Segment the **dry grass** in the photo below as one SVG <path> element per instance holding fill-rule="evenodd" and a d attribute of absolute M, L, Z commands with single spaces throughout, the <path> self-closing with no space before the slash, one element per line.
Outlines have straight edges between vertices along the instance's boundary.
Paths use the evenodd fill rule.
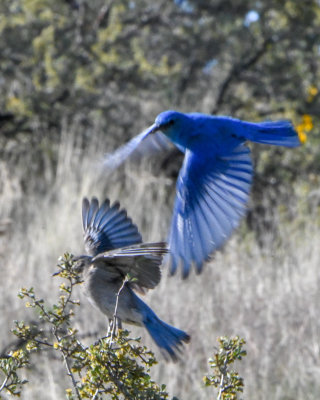
<path fill-rule="evenodd" d="M 164 320 L 190 333 L 192 337 L 190 345 L 186 346 L 182 361 L 176 364 L 166 364 L 159 355 L 159 363 L 152 372 L 154 378 L 167 385 L 171 394 L 185 400 L 213 398 L 213 394 L 202 387 L 202 377 L 207 371 L 207 360 L 212 354 L 218 336 L 236 334 L 246 339 L 248 355 L 238 367 L 245 381 L 244 399 L 300 400 L 320 398 L 320 371 L 319 356 L 320 319 L 319 315 L 320 293 L 319 250 L 320 234 L 314 215 L 297 215 L 297 221 L 283 223 L 280 229 L 281 246 L 262 251 L 250 233 L 241 238 L 239 231 L 223 250 L 216 255 L 200 276 L 193 275 L 183 282 L 178 275 L 170 279 L 165 272 L 160 286 L 147 295 L 147 301 Z M 67 127 L 63 135 L 58 150 L 58 168 L 54 175 L 50 161 L 44 164 L 41 176 L 28 175 L 28 188 L 22 188 L 20 183 L 25 172 L 25 165 L 33 162 L 32 155 L 22 154 L 14 169 L 12 159 L 2 163 L 0 177 L 0 197 L 1 221 L 11 219 L 11 225 L 5 224 L 4 233 L 0 237 L 0 251 L 2 263 L 1 291 L 2 295 L 0 328 L 2 349 L 12 340 L 9 331 L 15 319 L 30 320 L 30 315 L 16 295 L 20 287 L 34 287 L 37 293 L 54 302 L 58 292 L 58 281 L 52 277 L 58 257 L 65 252 L 79 253 L 83 250 L 80 211 L 82 196 L 96 195 L 101 199 L 107 196 L 114 200 L 118 199 L 142 230 L 145 241 L 165 239 L 171 211 L 167 193 L 172 202 L 175 183 L 165 178 L 155 178 L 144 170 L 134 171 L 129 168 L 109 176 L 99 175 L 96 162 L 107 139 L 95 136 L 89 148 L 82 152 L 75 128 Z M 24 390 L 23 399 L 61 399 L 68 384 L 60 363 L 46 355 L 37 360 L 37 370 L 28 372 L 29 383 Z M 77 315 L 77 322 L 80 332 L 94 334 L 86 339 L 89 343 L 105 332 L 106 322 L 101 314 L 93 310 L 79 292 L 82 303 Z M 144 341 L 158 354 L 154 344 L 142 329 L 134 329 L 133 334 L 141 335 Z"/>

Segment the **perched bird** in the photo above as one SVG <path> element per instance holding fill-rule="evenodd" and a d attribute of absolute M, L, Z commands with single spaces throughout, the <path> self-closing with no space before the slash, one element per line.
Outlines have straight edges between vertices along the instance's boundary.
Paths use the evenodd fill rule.
<path fill-rule="evenodd" d="M 185 155 L 176 186 L 176 196 L 168 241 L 170 253 L 170 271 L 173 275 L 180 264 L 182 268 L 182 275 L 185 279 L 189 274 L 191 265 L 194 264 L 198 273 L 202 270 L 203 264 L 213 252 L 222 246 L 237 226 L 245 213 L 253 176 L 253 168 L 249 149 L 245 144 L 247 140 L 258 143 L 291 147 L 299 146 L 300 142 L 298 136 L 290 122 L 282 121 L 253 123 L 232 118 L 195 113 L 186 114 L 169 110 L 157 115 L 154 124 L 110 155 L 106 156 L 104 163 L 106 167 L 114 168 L 121 164 L 126 158 L 160 150 L 168 147 L 171 140 Z"/>
<path fill-rule="evenodd" d="M 161 276 L 160 267 L 163 255 L 167 253 L 167 246 L 165 242 L 151 243 L 142 243 L 142 238 L 137 227 L 127 215 L 126 211 L 120 208 L 118 201 L 111 206 L 108 198 L 99 206 L 98 199 L 92 198 L 91 202 L 84 197 L 82 207 L 82 216 L 85 247 L 88 254 L 73 258 L 75 262 L 73 269 L 77 272 L 83 274 L 85 292 L 91 302 L 112 322 L 116 312 L 116 318 L 123 322 L 145 327 L 155 342 L 164 353 L 173 359 L 177 358 L 177 353 L 183 342 L 187 342 L 191 339 L 188 334 L 167 324 L 158 318 L 151 308 L 140 299 L 134 292 L 138 291 L 144 293 L 145 289 L 152 289 L 160 282 Z M 126 280 L 129 275 L 130 280 Z"/>

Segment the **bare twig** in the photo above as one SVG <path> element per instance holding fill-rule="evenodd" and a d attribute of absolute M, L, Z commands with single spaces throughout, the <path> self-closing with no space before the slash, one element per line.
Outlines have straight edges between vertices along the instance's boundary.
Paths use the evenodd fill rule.
<path fill-rule="evenodd" d="M 215 106 L 210 113 L 216 114 L 223 103 L 225 95 L 230 85 L 234 80 L 240 76 L 242 72 L 248 69 L 254 65 L 266 52 L 269 46 L 272 42 L 272 38 L 266 38 L 260 47 L 256 51 L 248 60 L 244 62 L 240 62 L 232 67 L 227 77 L 222 84 L 219 91 L 216 102 Z"/>
<path fill-rule="evenodd" d="M 99 11 L 94 25 L 94 29 L 96 30 L 100 27 L 104 27 L 108 26 L 109 18 L 111 10 L 114 4 L 114 0 L 111 0 L 109 4 L 107 4 L 103 5 L 101 9 Z"/>
<path fill-rule="evenodd" d="M 60 350 L 63 357 L 63 359 L 65 363 L 68 375 L 71 378 L 72 384 L 76 393 L 78 399 L 81 400 L 81 396 L 77 386 L 77 383 L 75 378 L 72 372 L 69 364 L 68 355 L 67 355 L 69 350 L 61 347 L 59 347 Z M 54 327 L 53 334 L 59 344 L 61 341 L 61 339 L 58 334 L 57 331 L 56 327 Z"/>
<path fill-rule="evenodd" d="M 77 382 L 71 370 L 68 357 L 69 349 L 66 349 L 62 347 L 59 347 L 65 363 L 68 375 L 70 376 L 72 383 L 78 399 L 81 400 L 81 396 L 77 386 Z M 64 315 L 67 306 L 70 302 L 72 303 L 71 299 L 73 287 L 74 285 L 72 278 L 68 278 L 70 283 L 70 288 L 67 292 L 66 300 L 63 302 L 62 307 L 62 315 Z M 63 338 L 58 335 L 57 330 L 57 326 L 54 326 L 53 330 L 53 334 L 56 339 L 59 344 Z"/>
<path fill-rule="evenodd" d="M 224 364 L 222 368 L 220 368 L 221 376 L 221 378 L 219 386 L 219 392 L 217 398 L 217 400 L 221 400 L 222 393 L 225 391 L 224 380 L 225 380 L 225 376 L 227 368 L 228 358 L 228 352 L 227 355 L 225 359 Z"/>
<path fill-rule="evenodd" d="M 114 313 L 113 318 L 113 323 L 111 331 L 110 343 L 112 343 L 114 337 L 116 332 L 116 330 L 118 323 L 119 318 L 117 316 L 118 305 L 119 299 L 120 294 L 123 289 L 125 285 L 128 281 L 128 276 L 126 276 L 123 281 L 121 286 L 116 296 L 116 301 Z"/>
<path fill-rule="evenodd" d="M 62 352 L 63 358 L 65 363 L 68 374 L 70 377 L 78 399 L 81 400 L 81 396 L 78 389 L 77 384 L 77 383 L 73 374 L 70 367 L 68 358 L 64 352 L 63 350 Z"/>
<path fill-rule="evenodd" d="M 96 399 L 98 394 L 99 394 L 99 389 L 97 389 L 92 398 L 92 400 L 95 400 Z"/>
<path fill-rule="evenodd" d="M 0 388 L 0 392 L 5 388 L 7 383 L 10 376 L 10 374 L 8 374 L 5 378 Z"/>

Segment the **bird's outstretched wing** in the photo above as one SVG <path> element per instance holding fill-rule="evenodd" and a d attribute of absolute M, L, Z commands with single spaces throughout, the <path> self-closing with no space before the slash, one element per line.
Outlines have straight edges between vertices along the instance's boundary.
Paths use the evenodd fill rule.
<path fill-rule="evenodd" d="M 133 287 L 143 291 L 143 288 L 150 289 L 155 287 L 160 281 L 161 277 L 160 267 L 164 255 L 168 253 L 167 244 L 164 242 L 157 242 L 155 243 L 144 243 L 102 253 L 93 258 L 92 262 L 110 274 L 110 279 L 124 278 L 128 273 L 133 281 L 129 284 Z"/>
<path fill-rule="evenodd" d="M 155 132 L 154 134 L 149 134 L 154 130 L 154 125 L 153 125 L 147 129 L 140 134 L 135 137 L 112 153 L 110 153 L 105 156 L 103 164 L 105 168 L 110 169 L 114 169 L 121 165 L 128 157 L 132 161 L 138 161 L 144 156 L 152 156 L 158 153 L 173 147 L 170 141 L 163 133 L 159 132 Z"/>
<path fill-rule="evenodd" d="M 242 143 L 227 155 L 223 156 L 217 156 L 211 155 L 204 158 L 187 150 L 183 166 L 180 172 L 177 183 L 177 193 L 168 241 L 170 253 L 170 270 L 171 274 L 175 273 L 180 264 L 182 268 L 182 274 L 184 278 L 188 276 L 192 263 L 196 268 L 197 272 L 201 272 L 204 261 L 208 259 L 213 252 L 224 244 L 238 224 L 245 211 L 251 185 L 253 172 L 249 149 Z"/>
<path fill-rule="evenodd" d="M 84 233 L 84 239 L 86 251 L 93 256 L 106 251 L 135 244 L 142 243 L 142 238 L 137 227 L 127 215 L 126 211 L 124 209 L 120 209 L 120 205 L 117 201 L 111 206 L 109 199 L 106 199 L 99 208 L 99 203 L 96 198 L 92 198 L 91 202 L 85 197 L 82 204 L 82 217 Z"/>

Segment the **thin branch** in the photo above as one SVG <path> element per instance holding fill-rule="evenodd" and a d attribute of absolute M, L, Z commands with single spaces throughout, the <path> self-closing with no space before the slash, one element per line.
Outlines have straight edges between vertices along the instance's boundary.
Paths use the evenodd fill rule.
<path fill-rule="evenodd" d="M 70 367 L 68 358 L 67 353 L 68 355 L 68 349 L 60 348 L 60 350 L 64 360 L 66 366 L 67 372 L 70 377 L 75 391 L 78 399 L 81 400 L 81 396 L 78 389 L 77 384 L 77 383 L 73 374 Z M 55 326 L 53 329 L 53 334 L 59 344 L 61 341 L 61 339 L 57 333 L 57 329 Z"/>
<path fill-rule="evenodd" d="M 124 383 L 120 381 L 119 380 L 115 375 L 114 372 L 114 367 L 110 366 L 107 362 L 106 367 L 108 370 L 109 374 L 113 381 L 113 382 L 122 393 L 124 395 L 126 399 L 130 400 L 132 397 L 129 392 L 128 392 Z"/>
<path fill-rule="evenodd" d="M 240 76 L 242 72 L 248 69 L 258 62 L 259 59 L 265 54 L 267 50 L 269 45 L 273 42 L 271 38 L 266 38 L 263 43 L 261 47 L 245 62 L 241 62 L 238 64 L 233 66 L 227 77 L 222 84 L 219 91 L 216 102 L 215 106 L 210 113 L 216 114 L 219 109 L 224 102 L 225 95 L 229 87 L 234 80 Z"/>
<path fill-rule="evenodd" d="M 228 352 L 227 354 L 224 363 L 223 367 L 221 368 L 220 369 L 222 376 L 221 374 L 221 378 L 219 386 L 219 391 L 218 395 L 217 400 L 221 400 L 222 393 L 225 391 L 224 382 L 227 368 L 228 358 Z"/>
<path fill-rule="evenodd" d="M 113 318 L 113 324 L 111 332 L 110 342 L 111 344 L 115 335 L 117 325 L 117 321 L 120 319 L 117 316 L 117 312 L 118 308 L 119 298 L 120 294 L 124 287 L 126 283 L 127 281 L 128 283 L 128 278 L 126 275 L 119 290 L 117 293 L 116 297 L 116 301 L 114 313 Z"/>
<path fill-rule="evenodd" d="M 7 383 L 10 376 L 10 372 L 5 378 L 0 388 L 0 392 L 5 388 Z"/>
<path fill-rule="evenodd" d="M 78 399 L 81 400 L 81 396 L 77 386 L 77 383 L 75 378 L 71 370 L 68 359 L 69 349 L 60 348 L 66 367 L 68 374 L 70 377 L 75 391 Z M 62 305 L 62 315 L 64 315 L 66 308 L 70 301 L 74 284 L 73 279 L 69 277 L 70 288 L 67 292 L 67 296 Z M 53 330 L 53 334 L 56 339 L 58 343 L 60 343 L 62 338 L 58 335 L 57 330 L 57 326 L 54 326 Z M 66 322 L 68 326 L 68 321 L 63 321 Z"/>
<path fill-rule="evenodd" d="M 109 22 L 109 18 L 112 8 L 114 4 L 114 0 L 111 0 L 109 4 L 107 4 L 103 5 L 101 9 L 99 11 L 96 20 L 94 24 L 94 29 L 96 30 L 100 27 L 104 27 L 108 26 Z"/>
<path fill-rule="evenodd" d="M 99 394 L 99 389 L 97 389 L 92 398 L 92 400 L 95 400 L 96 399 L 98 394 Z"/>
<path fill-rule="evenodd" d="M 68 374 L 70 377 L 76 393 L 79 400 L 81 400 L 81 396 L 78 389 L 76 380 L 75 379 L 70 367 L 69 363 L 68 358 L 65 354 L 63 350 L 62 353 L 63 357 L 67 370 Z"/>

